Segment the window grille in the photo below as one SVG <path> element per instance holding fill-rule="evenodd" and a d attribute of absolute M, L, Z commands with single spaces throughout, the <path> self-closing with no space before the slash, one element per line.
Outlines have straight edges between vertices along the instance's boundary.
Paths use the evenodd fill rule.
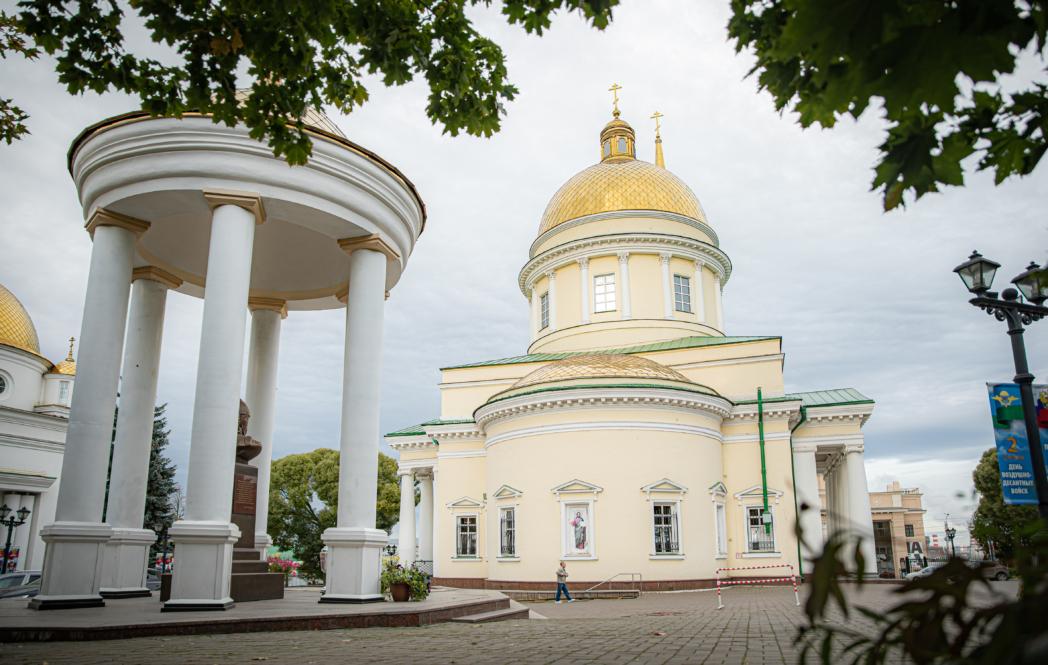
<path fill-rule="evenodd" d="M 456 555 L 460 557 L 473 557 L 477 556 L 477 520 L 476 516 L 462 516 L 457 518 L 456 551 Z"/>
<path fill-rule="evenodd" d="M 692 313 L 691 281 L 689 277 L 678 275 L 674 275 L 674 294 L 675 310 L 688 313 Z"/>
<path fill-rule="evenodd" d="M 763 521 L 763 507 L 752 507 L 747 509 L 747 518 L 748 542 L 749 552 L 775 552 L 774 533 L 774 522 L 770 523 L 771 529 L 767 529 Z M 768 517 L 772 517 L 771 512 Z"/>
<path fill-rule="evenodd" d="M 500 522 L 500 538 L 501 546 L 500 555 L 510 557 L 516 556 L 515 541 L 515 510 L 512 508 L 502 510 Z"/>
<path fill-rule="evenodd" d="M 540 298 L 540 330 L 549 327 L 549 292 L 543 293 Z"/>
<path fill-rule="evenodd" d="M 914 524 L 905 524 L 905 537 L 915 537 L 914 528 Z"/>
<path fill-rule="evenodd" d="M 717 543 L 717 555 L 727 556 L 726 516 L 726 512 L 724 504 L 716 504 L 715 510 Z"/>
<path fill-rule="evenodd" d="M 594 312 L 607 312 L 616 310 L 615 276 L 614 272 L 609 274 L 596 275 L 594 278 Z"/>
<path fill-rule="evenodd" d="M 679 534 L 677 522 L 677 515 L 673 508 L 673 504 L 654 504 L 654 516 L 655 554 L 679 554 Z"/>

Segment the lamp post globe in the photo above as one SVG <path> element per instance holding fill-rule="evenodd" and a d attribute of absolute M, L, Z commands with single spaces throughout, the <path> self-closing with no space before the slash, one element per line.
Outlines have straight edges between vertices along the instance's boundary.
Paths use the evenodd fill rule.
<path fill-rule="evenodd" d="M 1038 306 L 1042 305 L 1048 297 L 1048 276 L 1044 275 L 1045 271 L 1036 262 L 1031 262 L 1024 272 L 1017 276 L 1012 281 L 1027 300 Z"/>
<path fill-rule="evenodd" d="M 960 276 L 966 287 L 971 293 L 981 296 L 991 287 L 996 271 L 1001 265 L 985 258 L 978 252 L 973 251 L 968 260 L 955 268 L 954 272 Z"/>
<path fill-rule="evenodd" d="M 5 519 L 10 514 L 11 510 L 5 503 L 0 508 L 0 520 Z"/>

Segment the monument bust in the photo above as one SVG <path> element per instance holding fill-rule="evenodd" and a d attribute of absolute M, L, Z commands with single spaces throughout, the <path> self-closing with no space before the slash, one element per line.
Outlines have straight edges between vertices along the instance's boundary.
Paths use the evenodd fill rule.
<path fill-rule="evenodd" d="M 236 453 L 237 462 L 245 463 L 257 456 L 262 452 L 262 444 L 251 437 L 247 435 L 248 422 L 250 418 L 250 412 L 245 402 L 240 399 L 240 405 Z"/>

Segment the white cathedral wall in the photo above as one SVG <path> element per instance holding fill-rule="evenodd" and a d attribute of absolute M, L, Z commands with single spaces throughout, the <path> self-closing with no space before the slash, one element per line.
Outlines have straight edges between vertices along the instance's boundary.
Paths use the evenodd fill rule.
<path fill-rule="evenodd" d="M 5 390 L 0 396 L 0 407 L 23 410 L 32 412 L 41 395 L 42 374 L 50 369 L 51 365 L 42 357 L 4 345 L 0 345 L 0 375 L 3 375 L 7 386 Z"/>

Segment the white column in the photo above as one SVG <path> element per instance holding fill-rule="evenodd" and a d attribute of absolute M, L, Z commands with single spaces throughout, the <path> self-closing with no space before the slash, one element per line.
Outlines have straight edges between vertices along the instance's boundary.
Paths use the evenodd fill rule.
<path fill-rule="evenodd" d="M 673 285 L 672 278 L 670 271 L 670 265 L 671 255 L 667 253 L 659 254 L 659 259 L 661 268 L 662 284 L 662 293 L 665 319 L 674 319 Z"/>
<path fill-rule="evenodd" d="M 817 447 L 794 445 L 793 450 L 795 481 L 799 519 L 802 530 L 802 572 L 807 573 L 811 571 L 811 565 L 807 560 L 818 556 L 822 553 L 823 547 L 819 492 L 815 453 Z M 808 506 L 805 510 L 802 505 Z"/>
<path fill-rule="evenodd" d="M 693 296 L 698 322 L 702 323 L 706 323 L 706 317 L 704 297 L 704 261 L 700 260 L 694 260 L 694 279 Z"/>
<path fill-rule="evenodd" d="M 629 273 L 629 258 L 630 254 L 627 252 L 622 252 L 617 254 L 620 269 L 619 274 L 621 309 L 621 320 L 629 320 L 632 318 L 631 309 L 630 284 Z"/>
<path fill-rule="evenodd" d="M 43 527 L 40 533 L 46 547 L 39 595 L 29 602 L 32 609 L 50 608 L 101 607 L 105 603 L 99 595 L 104 548 L 112 533 L 112 527 L 101 522 L 128 304 L 137 235 L 149 228 L 147 223 L 96 209 L 86 225 L 94 240 L 88 278 L 78 357 L 76 388 L 73 393 L 54 522 Z"/>
<path fill-rule="evenodd" d="M 418 555 L 419 560 L 426 561 L 433 561 L 434 510 L 433 489 L 433 477 L 428 471 L 419 475 L 421 493 L 419 507 L 420 513 L 418 529 L 419 544 Z"/>
<path fill-rule="evenodd" d="M 258 469 L 254 543 L 255 549 L 261 552 L 263 561 L 272 541 L 267 532 L 271 459 L 272 454 L 279 345 L 282 319 L 286 316 L 286 303 L 281 300 L 250 298 L 248 304 L 251 314 L 251 322 L 245 400 L 251 415 L 248 425 L 247 434 L 262 444 L 262 452 L 248 463 Z"/>
<path fill-rule="evenodd" d="M 837 532 L 839 528 L 838 519 L 838 499 L 836 495 L 836 469 L 830 468 L 825 475 L 826 491 L 827 533 L 829 537 L 833 537 Z"/>
<path fill-rule="evenodd" d="M 529 300 L 531 331 L 531 337 L 530 342 L 537 340 L 540 322 L 540 296 L 533 288 Z"/>
<path fill-rule="evenodd" d="M 591 323 L 591 318 L 589 271 L 588 269 L 589 263 L 589 258 L 576 259 L 580 267 L 580 291 L 581 317 L 582 323 Z"/>
<path fill-rule="evenodd" d="M 28 570 L 33 568 L 29 564 L 29 545 L 32 528 L 33 511 L 35 511 L 35 495 L 30 494 L 20 495 L 18 505 L 6 504 L 11 507 L 13 512 L 23 507 L 31 512 L 24 524 L 16 528 L 11 545 L 18 548 L 19 554 L 17 565 L 17 570 Z"/>
<path fill-rule="evenodd" d="M 400 564 L 409 568 L 415 560 L 416 542 L 414 476 L 412 470 L 400 470 L 401 494 L 399 521 L 399 538 L 397 552 Z"/>
<path fill-rule="evenodd" d="M 872 521 L 872 513 L 869 500 L 869 493 L 863 459 L 864 446 L 860 444 L 847 446 L 847 464 L 849 499 L 849 514 L 853 536 L 861 537 L 860 547 L 865 558 L 866 574 L 877 575 L 876 554 Z"/>
<path fill-rule="evenodd" d="M 546 273 L 548 280 L 548 296 L 549 318 L 549 329 L 552 333 L 557 330 L 556 303 L 556 270 L 551 270 Z"/>
<path fill-rule="evenodd" d="M 385 281 L 388 245 L 378 239 L 369 244 L 351 239 L 339 243 L 350 255 L 350 278 L 347 295 L 347 317 L 340 454 L 339 494 L 337 526 L 324 532 L 321 539 L 330 548 L 327 560 L 327 591 L 319 600 L 323 603 L 382 602 L 379 574 L 382 549 L 388 541 L 387 532 L 375 528 L 376 514 L 381 368 Z"/>
<path fill-rule="evenodd" d="M 229 594 L 233 544 L 241 537 L 240 529 L 230 522 L 246 326 L 246 316 L 257 213 L 221 198 L 206 195 L 213 209 L 189 458 L 184 519 L 176 522 L 168 531 L 178 553 L 174 559 L 170 598 L 162 611 L 225 610 L 235 606 Z M 261 199 L 257 194 L 241 193 L 241 197 L 261 207 Z"/>
<path fill-rule="evenodd" d="M 714 292 L 716 311 L 716 315 L 717 329 L 723 333 L 724 331 L 724 323 L 722 297 L 723 285 L 721 275 L 718 271 L 715 275 Z"/>
<path fill-rule="evenodd" d="M 113 536 L 106 546 L 100 594 L 105 598 L 123 598 L 151 596 L 145 580 L 150 546 L 156 539 L 156 533 L 143 527 L 154 416 L 167 291 L 181 285 L 181 279 L 153 267 L 134 270 L 131 304 L 120 385 L 119 412 L 114 443 L 107 520 L 114 527 Z"/>
<path fill-rule="evenodd" d="M 433 482 L 432 480 L 432 495 L 433 499 L 432 516 L 433 533 L 432 544 L 433 576 L 440 577 L 440 546 L 439 509 L 440 503 L 438 467 L 432 469 Z"/>

